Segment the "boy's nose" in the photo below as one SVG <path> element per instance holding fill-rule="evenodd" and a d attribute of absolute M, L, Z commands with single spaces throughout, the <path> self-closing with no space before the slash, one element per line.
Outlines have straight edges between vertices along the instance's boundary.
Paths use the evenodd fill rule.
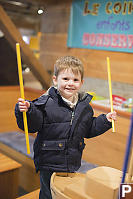
<path fill-rule="evenodd" d="M 73 80 L 69 80 L 68 84 L 71 85 L 73 85 Z"/>

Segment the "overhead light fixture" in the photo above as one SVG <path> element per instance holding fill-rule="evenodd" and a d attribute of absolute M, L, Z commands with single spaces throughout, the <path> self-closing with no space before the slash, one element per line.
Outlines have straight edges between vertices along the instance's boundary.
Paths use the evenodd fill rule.
<path fill-rule="evenodd" d="M 4 36 L 4 34 L 0 29 L 0 38 Z"/>
<path fill-rule="evenodd" d="M 30 68 L 28 66 L 25 70 L 26 73 L 29 73 L 30 72 Z"/>
<path fill-rule="evenodd" d="M 42 7 L 40 7 L 37 12 L 38 12 L 39 15 L 43 14 L 44 10 Z"/>
<path fill-rule="evenodd" d="M 24 35 L 22 37 L 25 43 L 28 44 L 29 44 L 29 40 L 30 40 L 28 36 Z"/>

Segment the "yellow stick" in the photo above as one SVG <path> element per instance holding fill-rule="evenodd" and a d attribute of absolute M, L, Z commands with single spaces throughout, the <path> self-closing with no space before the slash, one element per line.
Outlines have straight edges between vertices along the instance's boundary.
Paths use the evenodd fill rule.
<path fill-rule="evenodd" d="M 20 86 L 20 90 L 21 98 L 25 99 L 24 94 L 24 90 L 23 81 L 22 72 L 21 59 L 20 50 L 20 46 L 18 42 L 16 45 L 17 60 L 18 66 L 19 81 Z M 29 141 L 28 132 L 27 117 L 26 112 L 23 112 L 24 129 L 25 131 L 26 144 L 27 148 L 27 154 L 30 154 L 30 148 Z"/>
<path fill-rule="evenodd" d="M 108 56 L 107 58 L 107 64 L 108 74 L 108 78 L 109 90 L 110 98 L 111 112 L 113 112 L 113 106 L 112 93 L 111 79 L 110 65 L 110 61 Z M 115 129 L 114 120 L 112 120 L 112 132 L 115 132 Z"/>

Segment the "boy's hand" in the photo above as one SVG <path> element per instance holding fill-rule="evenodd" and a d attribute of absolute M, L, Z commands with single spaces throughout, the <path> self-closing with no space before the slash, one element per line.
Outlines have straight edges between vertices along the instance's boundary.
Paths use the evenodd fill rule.
<path fill-rule="evenodd" d="M 24 99 L 20 98 L 18 100 L 19 108 L 20 112 L 27 112 L 30 107 L 30 103 L 28 101 L 24 101 Z"/>
<path fill-rule="evenodd" d="M 114 110 L 114 112 L 110 112 L 107 114 L 106 115 L 107 120 L 110 122 L 113 120 L 116 121 L 117 114 Z"/>

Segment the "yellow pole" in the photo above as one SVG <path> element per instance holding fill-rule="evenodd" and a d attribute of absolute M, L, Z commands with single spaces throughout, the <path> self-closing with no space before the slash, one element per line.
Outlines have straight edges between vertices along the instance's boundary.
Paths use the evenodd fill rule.
<path fill-rule="evenodd" d="M 110 98 L 111 112 L 113 112 L 113 106 L 112 93 L 111 79 L 110 65 L 110 60 L 108 56 L 107 59 L 107 64 L 108 78 L 109 90 Z M 112 120 L 112 132 L 115 132 L 115 129 L 114 120 Z"/>
<path fill-rule="evenodd" d="M 24 99 L 25 99 L 24 95 L 24 91 L 23 80 L 22 73 L 21 58 L 20 51 L 20 47 L 19 43 L 16 43 L 16 50 L 17 56 L 18 70 L 19 78 L 20 90 L 21 98 Z M 26 144 L 27 148 L 27 154 L 30 154 L 30 148 L 29 141 L 28 132 L 27 117 L 26 112 L 23 112 L 24 129 L 25 131 Z"/>

